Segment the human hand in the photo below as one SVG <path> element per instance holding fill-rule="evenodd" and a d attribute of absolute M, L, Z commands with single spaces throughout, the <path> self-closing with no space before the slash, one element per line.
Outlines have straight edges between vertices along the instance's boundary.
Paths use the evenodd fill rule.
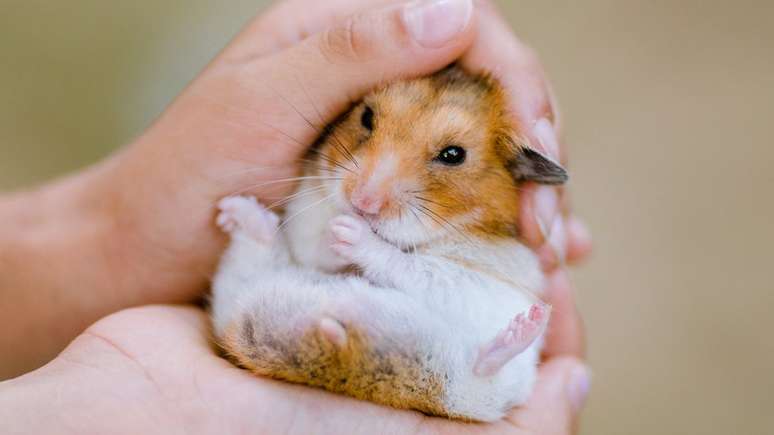
<path fill-rule="evenodd" d="M 198 308 L 179 306 L 152 306 L 127 310 L 110 316 L 98 322 L 73 341 L 67 349 L 43 368 L 13 380 L 0 383 L 0 433 L 16 434 L 63 433 L 93 434 L 182 433 L 341 434 L 352 433 L 387 434 L 536 434 L 561 435 L 573 433 L 578 415 L 588 390 L 588 372 L 580 359 L 582 351 L 582 330 L 575 325 L 577 318 L 568 284 L 563 277 L 557 277 L 550 302 L 555 306 L 545 362 L 541 366 L 535 392 L 527 404 L 513 411 L 504 420 L 490 424 L 466 424 L 393 409 L 306 387 L 293 385 L 254 376 L 219 357 L 210 345 L 208 317 Z"/>
<path fill-rule="evenodd" d="M 532 49 L 517 38 L 491 0 L 476 0 L 476 38 L 460 60 L 463 66 L 473 71 L 490 71 L 497 77 L 509 92 L 513 120 L 527 144 L 566 164 L 567 152 L 561 141 L 562 122 L 557 102 L 539 59 Z M 575 264 L 584 260 L 591 252 L 591 236 L 581 220 L 572 214 L 568 192 L 563 188 L 529 185 L 524 188 L 521 200 L 521 219 L 522 239 L 537 252 L 545 270 L 551 272 L 565 263 Z M 253 48 L 263 53 L 270 53 L 296 44 L 308 35 L 344 21 L 352 14 L 380 6 L 400 4 L 400 0 L 331 0 L 324 2 L 311 2 L 307 0 L 287 0 L 275 4 L 271 10 L 256 19 L 240 36 L 246 40 L 253 38 L 259 45 Z"/>
<path fill-rule="evenodd" d="M 1 288 L 18 292 L 11 298 L 19 303 L 0 312 L 12 327 L 0 337 L 0 349 L 20 349 L 18 367 L 46 359 L 88 324 L 106 314 L 125 307 L 153 303 L 185 303 L 202 297 L 225 241 L 213 224 L 214 204 L 221 197 L 237 193 L 250 193 L 269 203 L 287 194 L 294 184 L 282 181 L 297 175 L 300 159 L 324 126 L 374 86 L 401 77 L 426 75 L 462 56 L 462 64 L 471 69 L 492 69 L 512 93 L 514 118 L 528 142 L 563 160 L 564 156 L 549 132 L 558 129 L 557 116 L 541 69 L 531 51 L 518 41 L 488 1 L 477 2 L 473 10 L 467 0 L 408 3 L 395 0 L 335 0 L 323 2 L 288 0 L 278 4 L 251 23 L 139 139 L 105 162 L 16 203 L 19 214 L 3 221 L 38 222 L 20 246 L 4 244 L 15 256 L 5 258 Z M 589 251 L 589 239 L 582 226 L 559 203 L 562 196 L 553 188 L 525 187 L 522 202 L 523 239 L 538 251 L 547 271 L 557 267 L 565 251 L 570 262 L 580 259 Z M 20 226 L 8 225 L 5 230 L 15 239 Z M 543 118 L 550 119 L 556 128 L 547 128 Z"/>
<path fill-rule="evenodd" d="M 108 175 L 118 206 L 118 226 L 132 231 L 122 258 L 139 258 L 148 270 L 134 270 L 148 277 L 158 292 L 179 292 L 173 296 L 191 297 L 205 285 L 221 250 L 222 238 L 212 224 L 212 207 L 219 197 L 248 191 L 269 204 L 287 194 L 294 184 L 282 181 L 297 175 L 299 160 L 323 127 L 365 93 L 382 82 L 432 72 L 462 55 L 462 63 L 472 70 L 492 69 L 512 93 L 514 120 L 527 141 L 558 160 L 564 158 L 554 132 L 560 127 L 547 82 L 535 55 L 512 35 L 507 25 L 488 2 L 478 2 L 475 9 L 467 0 L 420 2 L 336 0 L 332 2 L 282 1 L 248 26 L 139 141 L 117 158 L 116 170 Z M 578 220 L 570 216 L 556 187 L 526 186 L 521 204 L 523 239 L 536 250 L 548 272 L 566 260 L 578 261 L 590 251 L 589 235 Z M 155 251 L 163 251 L 165 256 L 148 256 Z M 430 13 L 423 18 L 418 11 Z"/>
<path fill-rule="evenodd" d="M 102 316 L 126 307 L 156 303 L 188 303 L 203 297 L 226 239 L 214 226 L 215 203 L 222 197 L 237 193 L 250 193 L 269 203 L 287 194 L 294 185 L 286 179 L 298 175 L 299 161 L 324 127 L 371 88 L 399 77 L 426 75 L 445 66 L 461 55 L 475 36 L 474 14 L 467 0 L 456 0 L 441 8 L 396 4 L 365 12 L 339 23 L 312 31 L 309 37 L 268 51 L 261 46 L 275 42 L 270 36 L 246 31 L 224 50 L 140 138 L 97 166 L 34 192 L 23 192 L 0 200 L 0 286 L 3 298 L 15 303 L 0 305 L 0 315 L 9 325 L 0 336 L 0 352 L 11 356 L 0 368 L 0 378 L 28 370 L 31 366 L 48 360 L 84 328 Z M 271 12 L 260 19 L 273 20 Z M 309 2 L 308 7 L 326 2 Z"/>

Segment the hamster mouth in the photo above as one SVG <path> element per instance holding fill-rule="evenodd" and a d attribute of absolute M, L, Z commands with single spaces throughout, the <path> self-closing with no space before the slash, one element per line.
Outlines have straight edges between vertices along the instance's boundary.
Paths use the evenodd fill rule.
<path fill-rule="evenodd" d="M 405 252 L 412 252 L 422 244 L 418 243 L 414 244 L 410 244 L 402 243 L 387 236 L 378 228 L 371 227 L 372 229 L 377 236 L 388 244 L 392 245 Z"/>
<path fill-rule="evenodd" d="M 387 231 L 383 228 L 386 222 L 382 217 L 373 214 L 363 213 L 357 210 L 350 209 L 349 211 L 365 220 L 371 230 L 382 240 L 402 250 L 409 249 L 404 244 L 387 234 Z"/>
<path fill-rule="evenodd" d="M 381 220 L 377 215 L 373 215 L 355 211 L 354 213 L 359 216 L 363 218 L 368 224 L 372 231 L 380 238 L 386 242 L 399 247 L 397 243 L 389 238 L 387 235 L 385 235 L 381 229 L 379 224 Z"/>
<path fill-rule="evenodd" d="M 429 238 L 421 236 L 426 233 L 426 229 L 419 231 L 413 227 L 411 219 L 405 221 L 406 210 L 393 210 L 387 215 L 366 213 L 354 207 L 345 193 L 341 190 L 337 202 L 337 207 L 340 213 L 353 215 L 362 218 L 376 235 L 385 242 L 398 248 L 405 252 L 412 252 L 417 248 L 425 245 L 430 242 Z"/>
<path fill-rule="evenodd" d="M 379 238 L 405 252 L 413 252 L 417 249 L 431 243 L 432 240 L 422 237 L 416 237 L 409 228 L 401 228 L 407 224 L 398 220 L 391 220 L 372 215 L 363 217 L 371 229 Z"/>

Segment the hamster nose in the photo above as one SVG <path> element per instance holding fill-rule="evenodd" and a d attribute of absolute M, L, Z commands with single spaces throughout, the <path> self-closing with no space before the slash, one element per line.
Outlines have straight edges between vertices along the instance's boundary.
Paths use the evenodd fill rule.
<path fill-rule="evenodd" d="M 379 213 L 383 206 L 383 200 L 377 195 L 362 192 L 359 190 L 352 194 L 351 202 L 356 211 L 366 214 L 374 215 Z"/>

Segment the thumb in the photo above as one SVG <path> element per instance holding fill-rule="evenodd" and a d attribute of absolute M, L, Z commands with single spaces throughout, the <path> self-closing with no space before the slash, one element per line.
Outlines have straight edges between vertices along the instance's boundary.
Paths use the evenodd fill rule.
<path fill-rule="evenodd" d="M 110 176 L 118 179 L 120 203 L 136 204 L 124 207 L 140 214 L 124 220 L 143 222 L 140 238 L 166 244 L 166 249 L 181 253 L 180 270 L 200 270 L 207 276 L 213 268 L 213 253 L 221 251 L 223 240 L 212 224 L 211 205 L 215 199 L 237 192 L 246 192 L 268 180 L 282 180 L 297 174 L 298 160 L 321 134 L 323 128 L 374 87 L 399 78 L 429 74 L 456 60 L 475 39 L 475 17 L 473 0 L 423 0 L 396 4 L 355 15 L 280 52 L 261 57 L 259 34 L 253 33 L 238 39 L 217 58 L 209 66 L 138 140 L 120 156 L 119 171 L 111 169 Z M 195 289 L 203 286 L 203 277 L 188 273 L 187 283 L 158 286 Z M 263 193 L 264 198 L 278 198 L 286 195 L 291 184 L 275 184 L 273 191 Z M 179 218 L 181 209 L 189 213 L 182 224 Z"/>
<path fill-rule="evenodd" d="M 407 77 L 427 75 L 458 59 L 475 38 L 473 0 L 421 0 L 395 4 L 354 15 L 284 50 L 271 55 L 261 56 L 261 35 L 253 33 L 236 39 L 175 102 L 151 129 L 150 142 L 178 144 L 188 156 L 211 156 L 214 143 L 230 160 L 266 164 L 286 163 L 293 160 L 319 137 L 323 128 L 371 89 L 385 82 Z M 212 171 L 223 171 L 204 158 L 202 162 L 190 157 L 197 174 L 208 174 L 212 178 L 218 178 Z M 152 143 L 148 146 L 155 150 L 158 146 Z M 270 157 L 261 151 L 271 150 Z"/>
<path fill-rule="evenodd" d="M 253 77 L 261 77 L 261 82 L 271 87 L 279 106 L 283 100 L 290 105 L 287 118 L 302 124 L 306 124 L 299 114 L 319 125 L 328 124 L 354 101 L 359 100 L 364 94 L 380 84 L 401 78 L 425 75 L 440 69 L 458 58 L 474 39 L 473 0 L 422 0 L 395 5 L 354 15 L 326 30 L 310 37 L 290 48 L 260 61 Z M 299 132 L 298 126 L 285 124 L 287 131 Z"/>
<path fill-rule="evenodd" d="M 527 428 L 535 433 L 555 435 L 564 435 L 574 433 L 577 429 L 577 418 L 584 405 L 590 386 L 590 372 L 584 363 L 577 358 L 569 357 L 561 357 L 552 359 L 541 365 L 535 390 L 528 403 L 514 412 L 510 417 L 521 427 Z"/>

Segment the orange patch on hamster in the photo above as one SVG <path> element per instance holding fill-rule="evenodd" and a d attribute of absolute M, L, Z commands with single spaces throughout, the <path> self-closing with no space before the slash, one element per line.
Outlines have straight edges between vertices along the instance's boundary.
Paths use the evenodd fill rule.
<path fill-rule="evenodd" d="M 444 403 L 446 377 L 441 374 L 431 372 L 422 361 L 418 360 L 417 353 L 406 349 L 402 351 L 394 346 L 377 346 L 364 332 L 352 327 L 346 327 L 347 339 L 343 347 L 339 347 L 325 339 L 318 328 L 310 327 L 300 332 L 285 332 L 285 336 L 278 330 L 264 331 L 259 319 L 247 317 L 228 327 L 220 344 L 234 361 L 256 374 L 290 382 L 304 384 L 401 409 L 412 409 L 434 415 L 457 416 L 449 415 Z"/>
<path fill-rule="evenodd" d="M 491 239 L 516 237 L 519 212 L 519 181 L 514 175 L 513 168 L 521 147 L 517 142 L 519 136 L 508 115 L 504 90 L 490 75 L 471 75 L 454 66 L 431 76 L 387 86 L 370 94 L 347 114 L 334 123 L 320 142 L 319 151 L 352 170 L 343 174 L 344 193 L 348 198 L 377 171 L 385 155 L 397 159 L 397 166 L 374 192 L 386 204 L 381 210 L 380 218 L 393 218 L 404 212 L 408 201 L 414 200 L 433 217 L 427 223 L 436 226 L 454 226 L 456 231 L 477 237 Z M 435 159 L 444 148 L 455 144 L 466 151 L 466 161 L 458 166 L 447 166 Z M 364 123 L 364 113 L 369 110 L 373 112 L 370 122 Z M 348 162 L 351 158 L 357 159 L 359 168 Z M 329 169 L 336 169 L 337 164 L 327 162 Z"/>

